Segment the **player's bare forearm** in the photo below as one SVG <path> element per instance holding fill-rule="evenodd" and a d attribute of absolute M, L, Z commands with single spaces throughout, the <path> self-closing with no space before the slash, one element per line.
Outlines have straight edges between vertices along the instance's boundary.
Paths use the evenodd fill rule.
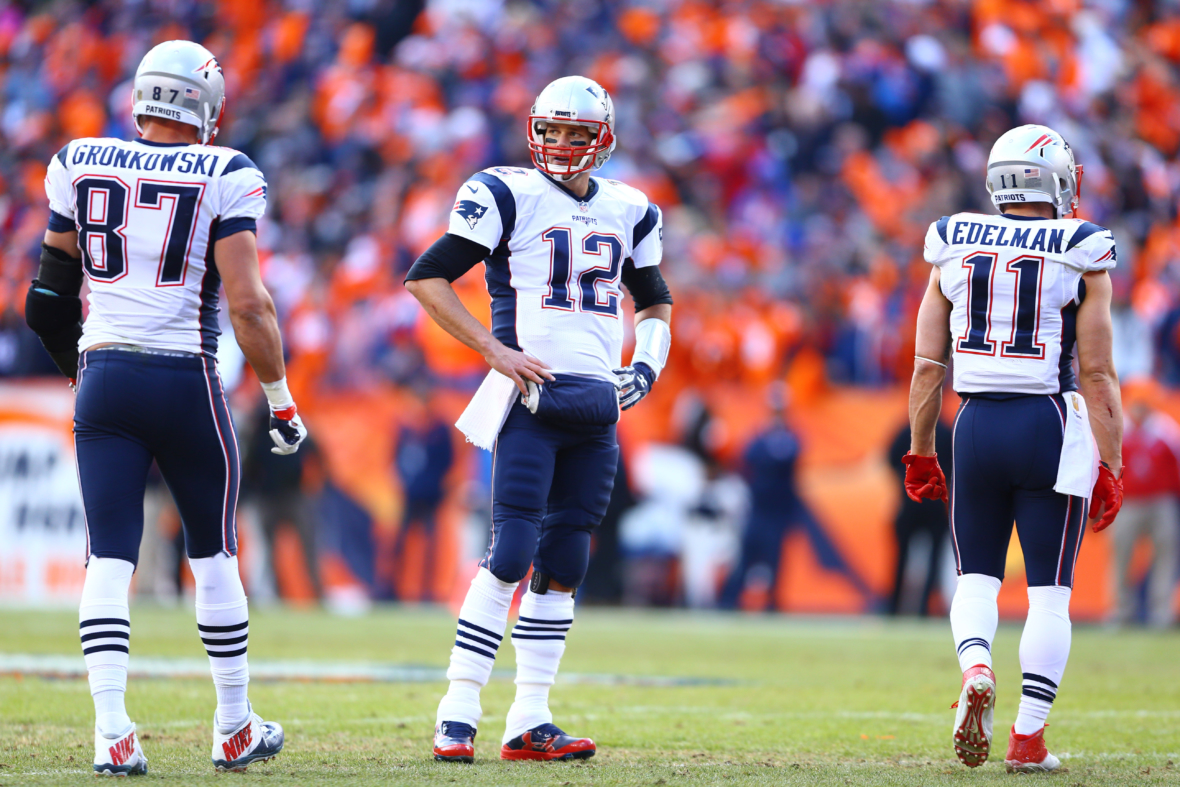
<path fill-rule="evenodd" d="M 478 321 L 462 303 L 450 282 L 442 278 L 431 278 L 407 281 L 405 287 L 417 299 L 432 319 L 450 335 L 485 357 L 500 343 L 483 324 Z"/>
<path fill-rule="evenodd" d="M 236 306 L 231 303 L 229 311 L 237 343 L 261 382 L 266 383 L 279 381 L 285 377 L 285 369 L 281 339 L 275 308 L 269 294 L 263 291 L 262 298 L 246 303 L 240 303 Z"/>
<path fill-rule="evenodd" d="M 406 281 L 406 288 L 421 304 L 431 318 L 450 335 L 482 355 L 492 368 L 513 380 L 521 392 L 527 396 L 526 379 L 538 383 L 554 379 L 546 364 L 528 354 L 511 349 L 494 337 L 489 330 L 472 315 L 459 299 L 450 282 L 443 278 L 429 278 Z"/>
<path fill-rule="evenodd" d="M 645 319 L 659 319 L 670 325 L 671 320 L 672 308 L 672 304 L 655 304 L 635 313 L 634 322 L 636 326 Z"/>
<path fill-rule="evenodd" d="M 1112 288 L 1109 275 L 1105 272 L 1085 273 L 1086 296 L 1078 310 L 1076 322 L 1079 371 L 1079 390 L 1086 402 L 1092 429 L 1102 460 L 1107 463 L 1116 476 L 1122 471 L 1121 447 L 1122 443 L 1123 419 L 1118 377 L 1113 363 L 1112 330 L 1110 311 Z"/>
<path fill-rule="evenodd" d="M 44 239 L 44 243 L 48 246 L 60 250 L 74 258 L 80 258 L 80 250 L 78 244 L 78 232 L 72 231 L 63 233 L 47 230 Z"/>
<path fill-rule="evenodd" d="M 262 383 L 277 382 L 285 377 L 282 344 L 274 303 L 261 280 L 257 254 L 256 240 L 253 232 L 243 231 L 216 241 L 214 249 L 215 258 L 226 292 L 229 313 L 239 347 Z"/>
<path fill-rule="evenodd" d="M 915 363 L 909 398 L 909 414 L 911 429 L 911 453 L 927 456 L 935 453 L 935 429 L 942 405 L 942 392 L 950 350 L 949 320 L 952 306 L 939 287 L 940 273 L 938 268 L 933 268 L 918 314 L 915 341 Z"/>

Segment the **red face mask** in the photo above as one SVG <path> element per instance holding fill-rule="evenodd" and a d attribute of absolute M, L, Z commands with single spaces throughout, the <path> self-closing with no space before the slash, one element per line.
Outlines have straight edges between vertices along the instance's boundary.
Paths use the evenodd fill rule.
<path fill-rule="evenodd" d="M 610 149 L 614 138 L 606 122 L 586 120 L 571 124 L 586 127 L 592 138 L 589 145 L 578 147 L 548 145 L 544 143 L 544 131 L 536 129 L 536 124 L 554 122 L 550 117 L 537 115 L 530 115 L 527 120 L 527 131 L 529 147 L 533 162 L 536 167 L 547 174 L 554 176 L 570 176 L 591 170 L 594 166 L 599 153 Z M 574 160 L 580 160 L 580 164 L 575 164 Z"/>
<path fill-rule="evenodd" d="M 1076 218 L 1078 214 L 1080 203 L 1083 175 L 1084 170 L 1082 165 L 1075 165 L 1075 193 L 1072 200 L 1072 215 Z"/>

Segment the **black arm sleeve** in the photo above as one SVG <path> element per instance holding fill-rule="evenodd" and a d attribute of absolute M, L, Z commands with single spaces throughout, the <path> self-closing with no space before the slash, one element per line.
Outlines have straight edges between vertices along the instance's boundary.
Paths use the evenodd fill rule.
<path fill-rule="evenodd" d="M 656 265 L 639 268 L 634 267 L 633 261 L 629 258 L 624 263 L 622 275 L 622 282 L 631 294 L 634 302 L 635 311 L 639 312 L 654 305 L 665 304 L 672 304 L 673 300 L 666 282 Z"/>
<path fill-rule="evenodd" d="M 490 249 L 473 241 L 447 232 L 421 255 L 407 273 L 405 281 L 409 281 L 433 278 L 443 278 L 450 282 L 455 281 L 477 264 L 485 260 L 491 253 Z"/>
<path fill-rule="evenodd" d="M 60 250 L 43 244 L 39 271 L 26 296 L 25 315 L 27 324 L 37 334 L 48 353 L 63 374 L 72 379 L 76 378 L 78 366 L 78 341 L 82 334 L 82 306 L 79 296 L 82 280 L 81 261 Z"/>

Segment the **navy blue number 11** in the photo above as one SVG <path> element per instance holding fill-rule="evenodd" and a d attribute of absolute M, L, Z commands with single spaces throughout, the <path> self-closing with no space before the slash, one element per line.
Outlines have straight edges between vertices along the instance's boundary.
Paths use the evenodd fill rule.
<path fill-rule="evenodd" d="M 1044 258 L 1025 256 L 1011 261 L 1004 267 L 1008 272 L 1016 274 L 1015 302 L 1012 307 L 1012 332 L 1010 340 L 1000 343 L 1001 357 L 1044 358 L 1044 345 L 1035 340 L 1039 326 L 1040 285 Z M 970 272 L 968 278 L 968 328 L 957 342 L 957 352 L 995 356 L 996 342 L 991 339 L 994 279 L 997 273 L 998 254 L 978 252 L 967 257 L 961 262 Z"/>

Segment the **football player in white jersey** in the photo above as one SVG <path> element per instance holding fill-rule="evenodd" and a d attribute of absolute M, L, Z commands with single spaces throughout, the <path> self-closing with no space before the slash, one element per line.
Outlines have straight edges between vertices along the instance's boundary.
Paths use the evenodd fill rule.
<path fill-rule="evenodd" d="M 145 774 L 148 764 L 124 705 L 130 637 L 128 593 L 143 530 L 145 478 L 155 459 L 177 503 L 195 584 L 198 631 L 208 653 L 217 696 L 212 757 L 217 770 L 244 770 L 251 762 L 269 760 L 283 748 L 283 730 L 253 713 L 247 698 L 248 604 L 238 572 L 235 512 L 239 479 L 239 452 L 216 361 L 219 289 L 224 285 L 237 341 L 261 381 L 271 406 L 274 452 L 292 454 L 306 435 L 286 384 L 281 341 L 273 304 L 261 281 L 255 241 L 256 221 L 265 210 L 266 182 L 252 160 L 232 149 L 212 146 L 224 105 L 225 80 L 214 56 L 202 46 L 183 40 L 156 45 L 142 60 L 135 77 L 133 114 L 141 139 L 88 138 L 71 141 L 51 160 L 45 182 L 51 210 L 38 276 L 27 294 L 26 317 L 63 373 L 76 383 L 75 443 L 88 543 L 86 578 L 80 606 L 80 636 L 96 711 L 94 771 L 106 775 Z M 83 325 L 79 293 L 84 275 L 89 283 L 89 314 Z"/>
<path fill-rule="evenodd" d="M 483 355 L 493 370 L 458 425 L 476 445 L 494 446 L 493 533 L 490 546 L 462 606 L 448 674 L 451 684 L 438 709 L 434 754 L 440 760 L 473 762 L 473 741 L 481 715 L 479 692 L 487 681 L 504 634 L 514 593 L 531 566 L 533 575 L 512 634 L 518 667 L 516 700 L 507 714 L 502 759 L 584 759 L 596 752 L 592 740 L 570 736 L 554 725 L 547 700 L 574 616 L 574 596 L 586 573 L 591 537 L 609 502 L 619 456 L 615 431 L 620 409 L 629 409 L 646 395 L 664 367 L 670 345 L 671 296 L 660 273 L 662 226 L 660 210 L 635 188 L 590 175 L 608 159 L 615 145 L 613 103 L 604 89 L 592 80 L 575 75 L 554 81 L 539 94 L 527 121 L 533 169 L 495 167 L 476 174 L 460 187 L 448 230 L 413 266 L 405 284 L 442 328 Z M 485 263 L 485 277 L 492 300 L 491 332 L 462 307 L 450 283 L 481 261 Z M 634 298 L 636 346 L 631 365 L 621 369 L 623 284 Z"/>
<path fill-rule="evenodd" d="M 911 449 L 907 457 L 906 493 L 913 499 L 948 499 L 946 483 L 934 452 L 934 432 L 947 365 L 953 356 L 953 387 L 963 400 L 954 424 L 954 472 L 949 495 L 952 539 L 959 577 L 949 617 L 964 678 L 952 737 L 957 757 L 970 768 L 984 764 L 990 752 L 996 688 L 990 649 L 997 629 L 997 599 L 1014 521 L 1020 538 L 1028 584 L 1029 612 L 1020 645 L 1023 690 L 1005 761 L 1008 771 L 1051 771 L 1060 764 L 1044 745 L 1044 726 L 1064 673 L 1070 647 L 1069 600 L 1088 507 L 1095 533 L 1111 525 L 1122 503 L 1121 462 L 1122 416 L 1118 382 L 1112 360 L 1109 273 L 1118 259 L 1112 232 L 1076 217 L 1082 172 L 1062 137 L 1047 126 L 1025 125 L 1003 134 L 991 149 L 986 185 L 1001 215 L 962 213 L 933 222 L 926 237 L 925 257 L 934 267 L 918 314 L 915 369 L 910 391 Z"/>

